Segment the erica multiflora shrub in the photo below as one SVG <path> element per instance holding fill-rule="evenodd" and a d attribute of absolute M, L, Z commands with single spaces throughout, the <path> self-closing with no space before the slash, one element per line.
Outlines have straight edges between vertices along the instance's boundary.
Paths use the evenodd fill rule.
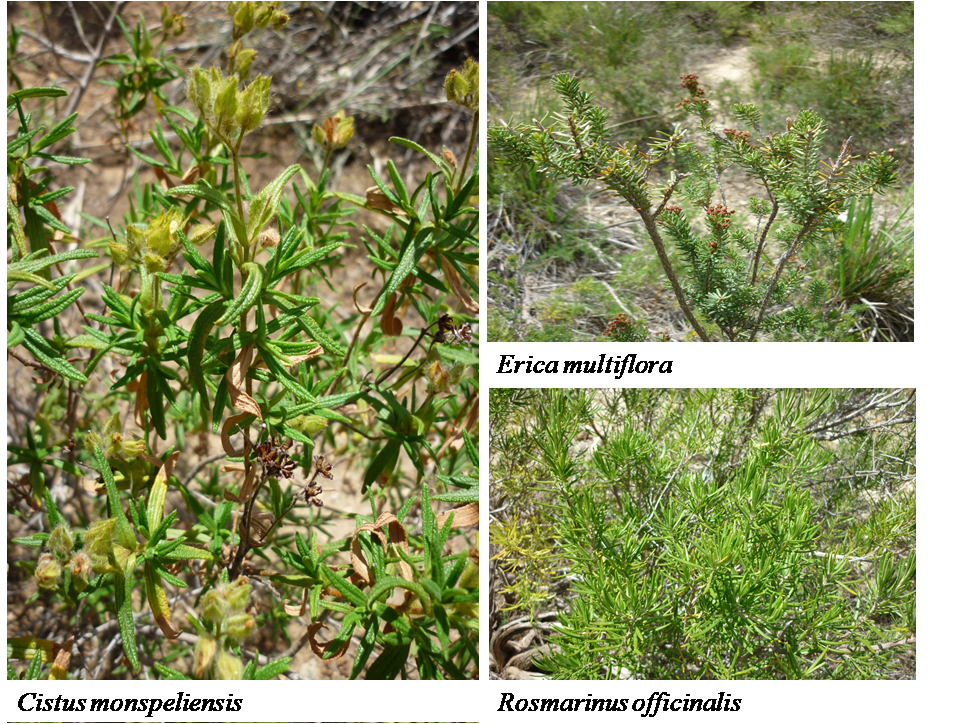
<path fill-rule="evenodd" d="M 681 77 L 687 96 L 679 103 L 696 119 L 702 145 L 687 140 L 689 132 L 679 127 L 650 140 L 645 148 L 633 143 L 614 143 L 609 111 L 595 104 L 574 75 L 555 75 L 551 84 L 567 108 L 547 125 L 541 122 L 495 126 L 488 131 L 495 158 L 504 162 L 533 164 L 539 171 L 580 184 L 595 182 L 616 194 L 639 215 L 677 302 L 692 329 L 701 340 L 755 341 L 761 333 L 782 338 L 817 340 L 843 337 L 850 319 L 827 302 L 828 284 L 808 270 L 802 256 L 830 248 L 839 214 L 852 199 L 881 192 L 897 181 L 894 149 L 858 158 L 849 137 L 838 149 L 826 149 L 827 126 L 817 112 L 804 110 L 779 129 L 762 129 L 759 108 L 750 104 L 733 105 L 731 112 L 746 128 L 717 128 L 713 106 L 693 73 Z M 724 172 L 735 167 L 749 174 L 759 192 L 748 199 L 747 208 L 734 209 L 726 199 Z"/>

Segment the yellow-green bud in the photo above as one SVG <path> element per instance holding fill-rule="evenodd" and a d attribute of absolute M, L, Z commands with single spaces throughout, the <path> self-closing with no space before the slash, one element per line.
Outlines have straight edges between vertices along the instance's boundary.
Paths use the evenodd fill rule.
<path fill-rule="evenodd" d="M 290 19 L 289 15 L 280 11 L 274 11 L 271 17 L 271 26 L 275 31 L 279 30 L 287 25 Z"/>
<path fill-rule="evenodd" d="M 300 416 L 292 419 L 287 422 L 288 426 L 311 437 L 325 429 L 329 423 L 329 419 L 318 416 L 310 415 L 305 416 Z"/>
<path fill-rule="evenodd" d="M 333 116 L 325 119 L 322 126 L 314 125 L 312 131 L 313 140 L 325 151 L 329 151 L 343 148 L 352 137 L 354 132 L 354 118 L 346 116 L 345 110 L 340 110 Z"/>
<path fill-rule="evenodd" d="M 262 29 L 267 27 L 270 23 L 273 10 L 271 6 L 267 5 L 262 5 L 254 10 L 254 25 L 258 28 Z"/>
<path fill-rule="evenodd" d="M 462 70 L 451 70 L 445 80 L 445 92 L 447 99 L 476 112 L 479 107 L 479 65 L 470 58 L 468 58 Z"/>
<path fill-rule="evenodd" d="M 238 38 L 250 32 L 254 26 L 254 3 L 245 1 L 233 16 L 234 26 L 233 37 Z"/>
<path fill-rule="evenodd" d="M 220 119 L 225 119 L 233 118 L 237 111 L 238 100 L 237 95 L 237 86 L 238 80 L 236 76 L 231 76 L 227 81 L 220 85 L 214 104 L 214 114 Z"/>
<path fill-rule="evenodd" d="M 109 519 L 95 522 L 90 525 L 84 536 L 84 551 L 89 554 L 108 555 L 112 547 L 112 542 L 113 534 L 116 523 L 115 517 Z"/>
<path fill-rule="evenodd" d="M 249 76 L 250 70 L 253 62 L 257 55 L 257 51 L 252 49 L 243 49 L 236 55 L 235 64 L 236 71 L 241 80 L 246 80 Z"/>
<path fill-rule="evenodd" d="M 181 35 L 185 29 L 185 25 L 183 16 L 177 13 L 168 11 L 166 3 L 164 3 L 161 12 L 161 19 L 164 30 L 172 35 L 177 36 Z"/>
<path fill-rule="evenodd" d="M 144 265 L 148 272 L 153 273 L 164 272 L 167 267 L 167 263 L 164 258 L 152 252 L 148 252 L 144 257 L 143 261 Z"/>
<path fill-rule="evenodd" d="M 83 592 L 88 585 L 92 568 L 92 562 L 90 557 L 85 553 L 81 551 L 75 554 L 71 559 L 71 573 L 74 584 L 78 592 Z"/>
<path fill-rule="evenodd" d="M 203 617 L 215 624 L 221 623 L 227 614 L 229 609 L 228 603 L 221 589 L 220 585 L 206 592 L 201 600 L 200 607 L 200 612 Z"/>
<path fill-rule="evenodd" d="M 118 544 L 115 544 L 112 549 L 113 555 L 113 560 L 116 564 L 116 570 L 123 571 L 125 568 L 129 558 L 132 554 L 132 551 Z"/>
<path fill-rule="evenodd" d="M 83 443 L 85 448 L 89 453 L 94 454 L 96 448 L 102 446 L 102 439 L 96 432 L 89 431 L 84 434 Z"/>
<path fill-rule="evenodd" d="M 426 373 L 429 383 L 429 387 L 430 391 L 440 394 L 444 394 L 449 391 L 450 381 L 450 376 L 448 371 L 440 361 L 436 360 L 427 365 Z"/>
<path fill-rule="evenodd" d="M 62 567 L 53 554 L 49 553 L 44 553 L 39 558 L 34 574 L 40 588 L 47 589 L 51 589 L 56 588 L 60 581 L 62 572 Z"/>
<path fill-rule="evenodd" d="M 194 673 L 197 678 L 201 678 L 211 667 L 217 657 L 219 649 L 217 641 L 205 632 L 200 634 L 196 643 L 194 654 L 195 660 Z"/>
<path fill-rule="evenodd" d="M 258 127 L 269 107 L 269 100 L 270 78 L 258 75 L 240 95 L 239 106 L 236 116 L 236 121 L 246 133 Z"/>
<path fill-rule="evenodd" d="M 225 620 L 224 629 L 228 638 L 237 643 L 239 643 L 246 639 L 254 629 L 255 625 L 255 621 L 254 617 L 246 613 L 239 613 L 230 616 Z"/>
<path fill-rule="evenodd" d="M 120 418 L 119 413 L 115 413 L 110 416 L 105 421 L 102 427 L 102 434 L 104 438 L 108 438 L 117 433 L 122 432 L 122 424 Z"/>
<path fill-rule="evenodd" d="M 212 110 L 212 93 L 211 82 L 207 72 L 198 67 L 194 67 L 191 71 L 187 85 L 186 94 L 189 100 L 196 106 L 203 116 L 209 116 Z"/>
<path fill-rule="evenodd" d="M 466 96 L 469 88 L 468 84 L 459 71 L 453 69 L 447 75 L 445 81 L 445 92 L 447 100 L 458 103 Z"/>
<path fill-rule="evenodd" d="M 194 226 L 189 233 L 188 237 L 192 244 L 199 246 L 204 244 L 216 235 L 217 227 L 212 224 L 200 224 Z"/>
<path fill-rule="evenodd" d="M 243 672 L 243 666 L 241 660 L 236 656 L 226 652 L 222 652 L 216 663 L 213 678 L 217 680 L 240 680 Z"/>
<path fill-rule="evenodd" d="M 126 266 L 128 259 L 128 251 L 126 246 L 112 241 L 111 240 L 108 244 L 109 249 L 112 259 L 117 266 Z"/>
<path fill-rule="evenodd" d="M 58 524 L 50 536 L 47 543 L 47 548 L 60 558 L 67 558 L 73 549 L 74 541 L 73 536 L 69 528 L 62 524 Z"/>
<path fill-rule="evenodd" d="M 138 457 L 142 454 L 146 452 L 146 444 L 143 440 L 135 439 L 131 439 L 127 440 L 124 440 L 121 444 L 120 456 L 127 460 L 132 460 Z"/>
<path fill-rule="evenodd" d="M 240 577 L 223 587 L 223 594 L 229 606 L 232 611 L 243 611 L 246 607 L 250 597 L 252 589 L 246 578 Z"/>

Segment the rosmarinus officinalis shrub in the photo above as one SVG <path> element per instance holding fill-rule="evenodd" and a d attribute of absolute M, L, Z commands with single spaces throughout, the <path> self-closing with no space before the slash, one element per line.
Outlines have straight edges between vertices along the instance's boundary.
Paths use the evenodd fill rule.
<path fill-rule="evenodd" d="M 814 340 L 837 334 L 846 322 L 841 316 L 821 310 L 827 287 L 821 279 L 806 281 L 805 268 L 798 256 L 806 245 L 825 246 L 829 231 L 851 198 L 881 192 L 896 182 L 895 152 L 873 153 L 857 164 L 849 138 L 832 159 L 822 159 L 826 131 L 822 119 L 812 111 L 803 111 L 782 130 L 766 132 L 760 127 L 760 112 L 754 105 L 735 105 L 731 112 L 752 131 L 714 128 L 711 104 L 692 73 L 681 78 L 688 95 L 681 103 L 698 121 L 707 146 L 704 152 L 683 138 L 688 134 L 680 128 L 651 141 L 646 151 L 633 144 L 613 146 L 609 111 L 595 105 L 574 75 L 556 75 L 551 82 L 568 109 L 549 126 L 541 124 L 493 126 L 488 133 L 496 158 L 506 162 L 531 162 L 543 171 L 579 184 L 596 181 L 625 200 L 640 216 L 679 305 L 700 340 L 712 341 L 718 332 L 728 341 L 754 341 L 761 332 Z M 742 229 L 726 202 L 722 173 L 733 166 L 747 171 L 764 193 L 749 200 L 750 225 Z M 705 235 L 696 232 L 687 213 L 670 200 L 679 193 L 704 214 Z M 664 237 L 671 241 L 683 265 L 679 275 Z M 657 182 L 652 174 L 671 161 L 678 165 Z"/>
<path fill-rule="evenodd" d="M 901 678 L 909 666 L 916 627 L 915 395 L 913 390 L 500 390 L 491 395 L 491 502 L 497 514 L 492 523 L 492 602 L 503 611 L 519 608 L 536 621 L 540 640 L 532 664 L 559 679 L 664 679 Z M 492 633 L 492 658 L 503 666 L 525 630 L 516 618 Z M 596 437 L 587 449 L 576 444 L 585 433 Z"/>
<path fill-rule="evenodd" d="M 452 531 L 476 525 L 478 501 L 476 313 L 478 65 L 471 60 L 446 77 L 446 97 L 473 113 L 467 151 L 460 159 L 447 147 L 436 153 L 403 137 L 390 140 L 417 153 L 432 167 L 411 190 L 392 160 L 365 195 L 329 190 L 330 160 L 354 135 L 353 119 L 343 109 L 315 126 L 311 138 L 324 158 L 316 178 L 294 163 L 257 190 L 244 167 L 249 141 L 269 113 L 271 78 L 250 73 L 257 57 L 241 40 L 256 29 L 282 30 L 290 18 L 271 2 L 229 3 L 233 37 L 225 69 L 194 67 L 186 76 L 186 97 L 194 109 L 171 105 L 155 85 L 117 87 L 124 116 L 150 109 L 135 94 L 147 93 L 180 146 L 171 146 L 159 120 L 151 137 L 157 157 L 130 147 L 132 154 L 152 167 L 156 183 L 137 185 L 124 232 L 53 254 L 56 243 L 73 233 L 60 220 L 55 201 L 73 189 L 49 190 L 53 179 L 45 163 L 85 163 L 46 150 L 73 132 L 74 113 L 49 131 L 35 126 L 27 107 L 34 99 L 66 96 L 57 88 L 27 88 L 8 95 L 8 114 L 18 113 L 18 134 L 8 146 L 8 354 L 36 372 L 39 410 L 24 432 L 25 445 L 10 445 L 8 464 L 26 472 L 10 495 L 9 512 L 25 519 L 45 507 L 42 530 L 13 540 L 37 553 L 16 565 L 33 576 L 39 592 L 84 621 L 115 622 L 121 657 L 107 657 L 105 675 L 141 675 L 146 667 L 164 678 L 263 679 L 283 674 L 304 644 L 323 660 L 354 653 L 351 677 L 396 678 L 415 668 L 420 678 L 468 678 L 477 673 L 477 541 L 452 554 Z M 373 292 L 369 307 L 362 300 L 362 283 L 352 291 L 356 314 L 340 322 L 311 290 L 339 281 L 331 274 L 348 244 L 352 205 L 387 217 L 391 223 L 381 234 L 365 227 Z M 52 629 L 47 636 L 10 636 L 8 675 L 19 676 L 12 661 L 28 660 L 27 677 L 37 678 L 47 664 L 54 679 L 78 669 L 74 639 Z M 325 487 L 350 461 L 363 461 L 361 486 L 372 514 L 357 515 L 354 533 L 334 540 L 323 517 Z M 287 622 L 305 616 L 309 635 L 273 660 L 257 651 L 264 626 L 285 638 Z M 174 467 L 218 432 L 225 454 L 201 458 L 189 473 Z M 110 279 L 93 277 L 100 302 L 92 308 L 75 282 L 109 268 Z M 74 480 L 76 495 L 68 506 L 51 488 L 56 476 Z M 164 10 L 164 36 L 180 31 L 185 20 Z M 89 272 L 63 266 L 102 254 L 106 260 Z M 134 41 L 141 50 L 155 47 L 140 27 Z M 405 519 L 416 505 L 422 513 L 416 533 Z M 227 465 L 207 475 L 207 465 L 226 456 Z M 423 321 L 414 328 L 405 321 L 409 308 Z M 436 503 L 457 507 L 439 515 Z"/>

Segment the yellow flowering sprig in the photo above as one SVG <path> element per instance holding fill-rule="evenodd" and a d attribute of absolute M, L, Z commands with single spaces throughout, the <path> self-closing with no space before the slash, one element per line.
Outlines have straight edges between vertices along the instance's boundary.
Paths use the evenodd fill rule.
<path fill-rule="evenodd" d="M 466 172 L 472 158 L 476 144 L 479 120 L 479 64 L 469 57 L 461 70 L 454 69 L 449 72 L 445 80 L 445 94 L 448 100 L 466 108 L 473 113 L 471 133 L 467 152 L 454 188 L 455 194 L 462 187 Z"/>

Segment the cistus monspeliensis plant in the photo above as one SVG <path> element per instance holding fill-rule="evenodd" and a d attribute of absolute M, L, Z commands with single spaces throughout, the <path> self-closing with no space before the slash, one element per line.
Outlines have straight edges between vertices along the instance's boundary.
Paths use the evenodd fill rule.
<path fill-rule="evenodd" d="M 850 199 L 882 192 L 897 181 L 894 150 L 869 154 L 859 161 L 850 138 L 831 154 L 825 148 L 826 126 L 814 111 L 802 111 L 783 128 L 763 130 L 760 111 L 755 105 L 735 105 L 730 111 L 747 129 L 716 128 L 712 104 L 694 74 L 681 77 L 688 95 L 680 104 L 696 118 L 705 146 L 698 148 L 680 127 L 651 141 L 645 149 L 635 144 L 614 144 L 609 111 L 597 105 L 573 75 L 556 75 L 551 82 L 567 108 L 549 123 L 497 125 L 489 129 L 489 140 L 497 161 L 532 164 L 542 172 L 580 184 L 596 182 L 625 201 L 639 215 L 680 308 L 699 340 L 755 341 L 759 334 L 816 341 L 842 335 L 850 320 L 824 304 L 828 286 L 823 280 L 806 276 L 802 254 L 813 254 L 833 240 L 830 232 Z M 759 192 L 748 200 L 748 209 L 733 210 L 726 199 L 723 173 L 733 167 L 748 172 Z M 691 219 L 700 215 L 703 231 L 697 231 Z M 688 210 L 674 202 L 686 198 Z"/>
<path fill-rule="evenodd" d="M 424 161 L 411 189 L 393 159 L 364 194 L 332 190 L 331 158 L 349 147 L 355 120 L 344 108 L 317 122 L 311 141 L 324 153 L 315 174 L 294 163 L 257 184 L 252 178 L 251 147 L 272 110 L 271 77 L 256 73 L 257 53 L 241 42 L 252 33 L 282 31 L 291 19 L 278 2 L 228 3 L 233 38 L 223 66 L 195 67 L 185 74 L 185 106 L 173 106 L 157 85 L 142 87 L 171 133 L 157 120 L 152 149 L 128 149 L 152 170 L 151 182 L 136 181 L 123 227 L 96 220 L 110 235 L 90 241 L 64 225 L 55 202 L 73 189 L 53 189 L 52 165 L 85 163 L 47 148 L 72 134 L 76 113 L 47 130 L 28 111 L 32 104 L 66 95 L 56 88 L 25 88 L 7 97 L 18 131 L 8 147 L 8 355 L 33 372 L 35 414 L 8 450 L 8 466 L 21 471 L 9 495 L 8 514 L 25 522 L 12 543 L 29 551 L 13 565 L 33 591 L 25 599 L 67 614 L 36 633 L 10 625 L 8 675 L 256 679 L 283 675 L 303 646 L 325 661 L 349 657 L 345 674 L 375 678 L 471 678 L 479 660 L 477 544 L 470 536 L 478 518 L 478 362 L 476 341 L 478 238 L 476 141 L 478 66 L 471 60 L 448 76 L 447 96 L 473 114 L 462 157 L 438 143 L 392 138 L 393 147 Z M 364 226 L 368 281 L 348 287 L 337 272 L 348 249 L 353 211 L 387 217 L 379 232 Z M 331 489 L 349 492 L 352 466 L 361 509 L 337 537 L 331 531 Z M 125 118 L 144 108 L 128 83 L 117 89 Z M 189 19 L 163 10 L 164 37 L 181 33 Z M 296 642 L 287 632 L 298 620 L 309 633 Z M 103 637 L 108 655 L 90 658 L 90 648 Z M 100 265 L 85 271 L 69 265 L 96 256 Z M 97 293 L 81 303 L 81 278 Z M 129 37 L 146 53 L 150 36 Z"/>

